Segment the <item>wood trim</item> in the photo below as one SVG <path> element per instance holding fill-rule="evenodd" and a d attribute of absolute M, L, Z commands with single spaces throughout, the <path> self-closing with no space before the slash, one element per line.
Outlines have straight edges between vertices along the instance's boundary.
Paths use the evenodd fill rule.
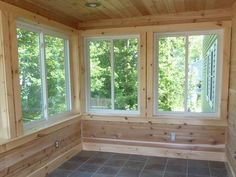
<path fill-rule="evenodd" d="M 0 87 L 1 91 L 0 95 L 2 99 L 1 102 L 1 123 L 0 128 L 3 132 L 0 132 L 0 138 L 7 139 L 16 137 L 15 115 L 14 104 L 13 84 L 12 75 L 12 67 L 11 52 L 11 48 L 10 33 L 11 29 L 9 29 L 9 13 L 5 11 L 0 11 L 0 38 L 1 42 L 0 47 L 0 70 L 1 72 L 0 77 L 1 83 Z"/>
<path fill-rule="evenodd" d="M 87 142 L 83 142 L 83 150 L 97 151 L 106 152 L 122 153 L 127 154 L 135 154 L 139 155 L 158 156 L 164 157 L 179 158 L 188 159 L 203 160 L 222 161 L 226 161 L 225 153 L 223 152 L 207 152 L 203 151 L 183 150 L 176 149 L 162 148 L 151 147 L 137 146 L 123 145 L 113 144 L 93 143 Z"/>
<path fill-rule="evenodd" d="M 56 158 L 46 164 L 40 168 L 28 175 L 26 176 L 29 177 L 39 177 L 46 176 L 51 172 L 57 168 L 62 164 L 71 158 L 75 155 L 82 151 L 82 143 L 78 145 L 69 150 Z M 23 175 L 22 177 L 24 177 Z"/>
<path fill-rule="evenodd" d="M 84 22 L 80 22 L 78 26 L 78 29 L 89 29 L 110 28 L 131 27 L 143 26 L 158 25 L 174 24 L 187 23 L 194 23 L 206 21 L 216 21 L 227 20 L 231 20 L 232 16 L 233 13 L 231 8 L 229 9 L 220 9 L 212 10 L 200 11 L 186 12 L 169 14 L 161 15 L 146 16 L 129 18 L 113 19 L 100 20 L 96 20 Z"/>

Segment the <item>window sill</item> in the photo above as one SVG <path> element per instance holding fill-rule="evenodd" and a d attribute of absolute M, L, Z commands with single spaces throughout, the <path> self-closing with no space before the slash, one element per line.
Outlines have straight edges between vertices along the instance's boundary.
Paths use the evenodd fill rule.
<path fill-rule="evenodd" d="M 55 121 L 46 121 L 37 126 L 32 128 L 33 129 L 27 129 L 25 130 L 23 135 L 13 139 L 8 140 L 0 139 L 0 153 L 1 153 L 5 152 L 22 145 L 40 137 L 41 137 L 57 130 L 63 128 L 67 126 L 75 123 L 81 120 L 81 115 L 79 114 L 71 114 L 64 117 L 60 118 L 59 118 Z"/>

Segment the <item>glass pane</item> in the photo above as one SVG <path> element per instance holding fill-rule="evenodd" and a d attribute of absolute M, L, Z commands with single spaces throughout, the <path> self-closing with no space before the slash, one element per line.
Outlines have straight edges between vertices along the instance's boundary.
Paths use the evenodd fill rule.
<path fill-rule="evenodd" d="M 189 36 L 189 63 L 188 70 L 189 68 L 188 79 L 188 108 L 188 112 L 201 112 L 210 113 L 215 112 L 215 100 L 216 78 L 216 72 L 217 50 L 216 43 L 217 39 L 217 35 L 198 35 L 194 36 Z"/>
<path fill-rule="evenodd" d="M 48 35 L 45 35 L 45 52 L 46 56 L 45 60 L 46 66 L 47 86 L 48 96 L 48 114 L 49 116 L 65 112 L 67 111 L 67 97 L 65 75 L 66 75 L 65 70 L 65 41 L 64 39 Z"/>
<path fill-rule="evenodd" d="M 161 37 L 158 42 L 159 46 L 158 55 L 158 70 L 157 68 L 158 80 L 158 112 L 167 111 L 184 111 L 184 103 L 185 81 L 185 48 L 186 38 L 182 36 L 177 37 Z"/>
<path fill-rule="evenodd" d="M 138 39 L 117 39 L 119 40 L 114 40 L 114 84 L 115 90 L 114 88 L 115 100 L 115 109 L 122 110 L 137 110 L 138 108 L 138 60 L 139 56 L 138 51 Z"/>
<path fill-rule="evenodd" d="M 111 97 L 111 52 L 110 54 L 111 46 L 111 42 L 109 41 L 102 40 L 100 41 L 89 41 L 88 46 L 89 44 L 89 49 L 90 71 L 90 96 L 91 94 L 90 103 L 90 108 L 95 109 L 110 109 L 112 108 Z"/>
<path fill-rule="evenodd" d="M 23 119 L 24 123 L 33 122 L 31 121 L 42 119 L 43 115 L 42 110 L 42 103 L 43 103 L 41 95 L 42 95 L 40 69 L 40 60 L 39 33 L 29 31 L 24 29 L 18 28 L 17 29 L 18 49 L 18 53 L 20 73 L 21 98 L 22 102 L 22 107 Z"/>

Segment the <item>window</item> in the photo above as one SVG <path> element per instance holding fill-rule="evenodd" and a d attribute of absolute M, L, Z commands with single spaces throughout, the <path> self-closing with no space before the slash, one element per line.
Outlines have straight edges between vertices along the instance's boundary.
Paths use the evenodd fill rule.
<path fill-rule="evenodd" d="M 23 119 L 24 123 L 29 123 L 38 120 L 46 120 L 50 117 L 53 117 L 60 114 L 68 112 L 71 110 L 70 87 L 69 65 L 68 44 L 68 38 L 62 35 L 26 24 L 22 23 L 18 23 L 17 32 L 19 65 L 22 107 Z"/>
<path fill-rule="evenodd" d="M 88 82 L 87 104 L 87 108 L 89 112 L 103 113 L 106 112 L 120 112 L 125 111 L 125 113 L 137 113 L 139 109 L 139 98 L 138 94 L 139 86 L 139 78 L 138 74 L 139 62 L 139 40 L 137 36 L 125 37 L 91 38 L 87 38 L 86 42 L 87 44 Z"/>
<path fill-rule="evenodd" d="M 205 113 L 214 115 L 218 114 L 217 106 L 219 105 L 217 99 L 220 97 L 216 85 L 219 85 L 216 73 L 221 71 L 218 62 L 218 44 L 217 42 L 221 35 L 221 31 L 207 31 L 205 32 L 181 33 L 156 34 L 155 40 L 156 44 L 156 54 L 155 89 L 155 114 L 182 113 L 188 114 L 199 113 Z"/>

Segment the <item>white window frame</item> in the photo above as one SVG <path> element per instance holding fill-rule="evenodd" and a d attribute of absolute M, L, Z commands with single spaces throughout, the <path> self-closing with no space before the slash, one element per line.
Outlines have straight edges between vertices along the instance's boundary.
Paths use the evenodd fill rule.
<path fill-rule="evenodd" d="M 174 32 L 160 33 L 155 33 L 154 36 L 154 87 L 153 85 L 154 95 L 153 114 L 156 116 L 168 116 L 178 118 L 183 118 L 183 116 L 186 118 L 196 117 L 199 118 L 211 118 L 215 119 L 215 118 L 219 119 L 220 117 L 220 106 L 221 90 L 222 74 L 223 52 L 223 30 L 219 29 L 220 30 L 215 30 L 193 31 Z M 197 112 L 188 112 L 186 108 L 187 108 L 188 86 L 187 82 L 188 80 L 188 58 L 189 53 L 188 49 L 188 40 L 189 36 L 200 35 L 210 35 L 213 34 L 217 35 L 217 39 L 218 41 L 217 45 L 218 51 L 217 49 L 216 76 L 216 89 L 215 94 L 216 92 L 215 101 L 215 112 L 211 113 Z M 185 82 L 184 103 L 184 110 L 183 112 L 173 111 L 158 111 L 158 90 L 157 92 L 159 78 L 158 67 L 159 66 L 158 59 L 159 55 L 157 55 L 157 53 L 159 49 L 159 44 L 158 44 L 160 37 L 179 37 L 177 36 L 182 36 L 186 37 L 186 41 L 185 50 L 186 51 L 185 58 Z"/>
<path fill-rule="evenodd" d="M 86 73 L 85 71 L 86 77 L 86 104 L 86 112 L 90 114 L 99 115 L 118 115 L 122 114 L 122 116 L 127 115 L 127 116 L 134 115 L 132 116 L 139 115 L 140 113 L 140 36 L 138 35 L 122 35 L 120 36 L 104 36 L 100 37 L 95 36 L 91 37 L 85 37 L 84 44 L 85 42 L 85 51 L 84 53 L 85 57 Z M 138 93 L 138 108 L 136 111 L 128 110 L 115 110 L 114 107 L 114 95 L 114 57 L 113 50 L 111 50 L 111 63 L 113 66 L 110 68 L 112 68 L 111 85 L 111 93 L 112 97 L 111 99 L 112 105 L 112 109 L 92 109 L 90 104 L 91 98 L 91 94 L 90 89 L 91 91 L 90 74 L 90 61 L 88 55 L 89 57 L 89 41 L 104 41 L 110 41 L 112 45 L 111 49 L 112 47 L 113 49 L 113 40 L 120 39 L 131 39 L 133 38 L 138 40 L 138 62 L 137 67 L 138 77 L 137 75 L 138 81 L 138 85 L 137 89 Z"/>
<path fill-rule="evenodd" d="M 48 29 L 44 27 L 38 26 L 20 21 L 16 21 L 16 27 L 22 29 L 38 33 L 39 35 L 39 42 L 40 66 L 41 84 L 42 82 L 41 91 L 42 89 L 41 98 L 43 103 L 42 108 L 42 112 L 43 118 L 42 116 L 40 120 L 37 120 L 23 124 L 25 129 L 30 129 L 46 121 L 55 121 L 58 119 L 56 118 L 61 118 L 70 114 L 71 114 L 72 110 L 71 88 L 70 68 L 69 43 L 69 37 L 63 33 L 59 33 L 55 31 Z M 53 37 L 57 37 L 60 38 L 64 40 L 64 56 L 65 72 L 66 100 L 66 104 L 67 110 L 64 112 L 59 113 L 52 116 L 48 116 L 48 91 L 47 86 L 46 71 L 45 62 L 46 58 L 45 45 L 44 38 L 45 40 L 45 35 L 49 35 Z"/>

